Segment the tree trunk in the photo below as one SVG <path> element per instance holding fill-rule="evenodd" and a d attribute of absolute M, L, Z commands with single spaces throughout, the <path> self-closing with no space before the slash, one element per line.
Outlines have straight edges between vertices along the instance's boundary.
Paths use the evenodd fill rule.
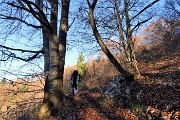
<path fill-rule="evenodd" d="M 126 23 L 126 33 L 127 45 L 127 49 L 129 54 L 128 56 L 129 58 L 127 59 L 131 61 L 129 61 L 130 63 L 130 64 L 134 71 L 134 75 L 137 77 L 141 76 L 140 75 L 137 65 L 137 63 L 134 52 L 134 47 L 132 41 L 133 43 L 132 38 L 132 33 L 130 21 L 129 12 L 129 6 L 127 0 L 124 0 L 125 11 Z"/>
<path fill-rule="evenodd" d="M 59 49 L 60 65 L 60 77 L 62 80 L 61 79 L 61 84 L 63 84 L 63 78 L 64 70 L 65 60 L 66 48 L 66 44 L 67 32 L 69 28 L 68 27 L 68 16 L 69 10 L 70 0 L 62 0 L 62 4 L 61 15 L 61 20 L 59 28 L 60 28 L 59 31 L 59 39 L 58 37 L 59 45 Z M 62 87 L 63 89 L 63 86 Z"/>
<path fill-rule="evenodd" d="M 128 61 L 128 57 L 129 59 L 127 49 L 126 42 L 124 35 L 124 31 L 126 30 L 123 29 L 123 25 L 122 20 L 120 16 L 121 15 L 120 12 L 118 5 L 119 5 L 118 1 L 116 0 L 114 2 L 115 7 L 114 5 L 115 9 L 115 12 L 117 13 L 115 13 L 117 25 L 118 25 L 118 31 L 120 38 L 120 43 L 122 43 L 122 46 L 124 50 L 123 52 L 125 55 L 124 64 L 125 62 L 125 67 L 128 69 L 129 60 Z"/>
<path fill-rule="evenodd" d="M 93 31 L 93 35 L 94 34 L 96 39 L 102 50 L 107 56 L 108 58 L 118 71 L 122 74 L 129 78 L 134 79 L 132 74 L 125 70 L 118 62 L 111 53 L 103 42 L 99 33 L 97 29 L 97 28 L 94 17 L 93 13 L 94 11 L 95 6 L 97 2 L 97 0 L 94 0 L 91 6 L 90 4 L 91 3 L 87 0 L 89 7 L 89 18 L 91 27 Z"/>
<path fill-rule="evenodd" d="M 48 76 L 50 64 L 50 60 L 49 45 L 49 33 L 48 35 L 49 32 L 47 28 L 43 28 L 42 30 L 43 38 L 43 44 L 44 58 L 44 76 L 45 80 L 44 93 L 44 97 L 43 101 L 45 102 L 48 98 L 47 83 L 48 85 Z"/>
<path fill-rule="evenodd" d="M 46 78 L 45 86 L 44 88 L 45 94 L 43 104 L 40 111 L 39 116 L 40 119 L 44 119 L 50 117 L 50 116 L 55 114 L 58 112 L 58 108 L 62 105 L 63 95 L 64 97 L 63 86 L 63 79 L 62 72 L 60 69 L 60 62 L 59 49 L 57 33 L 58 14 L 58 0 L 52 0 L 50 1 L 51 7 L 51 16 L 50 21 L 51 29 L 49 29 L 49 59 L 50 57 L 49 71 L 48 75 Z M 46 64 L 45 67 L 47 67 Z"/>
<path fill-rule="evenodd" d="M 49 51 L 50 53 L 49 48 L 49 34 L 50 36 L 49 32 L 50 33 L 48 28 L 47 27 L 43 27 L 42 29 L 43 41 L 43 47 L 44 63 L 44 76 L 45 80 L 44 93 L 44 98 L 43 100 L 44 104 L 46 100 L 47 102 L 48 97 L 48 90 L 47 86 L 49 82 L 47 81 L 49 80 L 48 77 L 50 65 L 50 55 Z M 41 0 L 36 0 L 35 3 L 38 7 L 39 5 L 40 10 L 44 11 L 43 10 L 43 1 Z M 41 15 L 40 17 L 42 21 L 44 19 Z M 41 25 L 43 26 L 42 22 Z"/>

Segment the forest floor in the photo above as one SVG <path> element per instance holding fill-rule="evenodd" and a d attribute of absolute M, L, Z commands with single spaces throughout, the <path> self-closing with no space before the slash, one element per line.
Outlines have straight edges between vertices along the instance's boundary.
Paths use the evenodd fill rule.
<path fill-rule="evenodd" d="M 136 85 L 135 92 L 137 99 L 131 103 L 131 105 L 127 107 L 118 107 L 112 104 L 113 102 L 112 100 L 108 100 L 102 101 L 103 92 L 106 87 L 102 87 L 102 85 L 97 85 L 93 88 L 86 87 L 82 82 L 77 96 L 71 96 L 71 100 L 67 100 L 68 104 L 63 108 L 61 115 L 63 120 L 180 120 L 180 54 L 173 54 L 172 56 L 164 57 L 159 58 L 161 59 L 156 59 L 149 61 L 143 61 L 139 66 L 140 71 L 143 79 L 138 80 Z"/>
<path fill-rule="evenodd" d="M 78 95 L 74 96 L 67 94 L 67 99 L 65 99 L 65 103 L 57 115 L 48 119 L 51 120 L 105 120 L 180 120 L 180 54 L 171 55 L 173 56 L 163 57 L 157 59 L 144 61 L 140 61 L 139 68 L 143 79 L 138 80 L 134 91 L 136 95 L 137 99 L 128 104 L 131 106 L 119 107 L 113 104 L 114 101 L 110 99 L 104 100 L 102 99 L 103 93 L 105 89 L 108 84 L 98 84 L 92 88 L 85 86 L 85 83 L 81 82 L 79 85 L 79 90 Z M 31 93 L 27 93 L 27 96 L 21 89 L 21 93 L 13 93 L 13 95 L 10 93 L 2 94 L 7 97 L 0 100 L 1 103 L 6 100 L 9 94 L 9 103 L 5 102 L 0 106 L 7 109 L 5 112 L 1 108 L 1 113 L 0 120 L 6 119 L 8 120 L 16 118 L 18 120 L 32 120 L 37 118 L 36 115 L 38 112 L 39 107 L 42 103 L 42 85 L 40 89 Z M 18 95 L 25 101 L 19 101 L 16 109 L 9 105 L 16 99 L 13 97 Z M 33 99 L 25 99 L 26 96 L 32 97 L 34 95 Z M 22 110 L 18 112 L 17 107 L 21 108 Z M 28 103 L 30 107 L 29 107 L 24 103 Z M 9 109 L 8 108 L 12 107 L 14 109 Z M 38 87 L 34 85 L 36 89 Z M 0 88 L 3 89 L 3 87 Z M 16 102 L 17 105 L 17 99 Z"/>

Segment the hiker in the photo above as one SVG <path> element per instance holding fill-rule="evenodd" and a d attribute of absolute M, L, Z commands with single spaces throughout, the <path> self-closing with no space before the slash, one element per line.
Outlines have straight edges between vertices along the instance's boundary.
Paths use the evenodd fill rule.
<path fill-rule="evenodd" d="M 75 95 L 76 95 L 78 91 L 77 88 L 77 84 L 79 81 L 80 77 L 78 73 L 78 70 L 74 70 L 71 76 L 71 80 L 72 90 L 72 94 Z"/>

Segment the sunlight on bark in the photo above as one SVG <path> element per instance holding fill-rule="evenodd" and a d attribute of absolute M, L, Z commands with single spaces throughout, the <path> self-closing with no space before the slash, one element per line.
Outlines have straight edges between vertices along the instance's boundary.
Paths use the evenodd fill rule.
<path fill-rule="evenodd" d="M 63 84 L 61 80 L 54 80 L 53 82 L 53 86 L 57 88 L 55 89 L 62 91 L 63 89 Z"/>
<path fill-rule="evenodd" d="M 65 48 L 61 43 L 59 46 L 59 51 L 64 51 L 65 49 Z"/>
<path fill-rule="evenodd" d="M 60 101 L 56 94 L 51 94 L 50 96 L 50 100 L 53 104 L 54 106 L 58 106 L 60 102 Z"/>
<path fill-rule="evenodd" d="M 49 109 L 47 104 L 43 104 L 41 108 L 40 107 L 40 111 L 38 115 L 40 120 L 42 120 L 50 117 L 51 113 Z"/>
<path fill-rule="evenodd" d="M 63 23 L 61 26 L 61 30 L 65 32 L 69 31 L 68 30 L 68 24 L 67 23 Z"/>

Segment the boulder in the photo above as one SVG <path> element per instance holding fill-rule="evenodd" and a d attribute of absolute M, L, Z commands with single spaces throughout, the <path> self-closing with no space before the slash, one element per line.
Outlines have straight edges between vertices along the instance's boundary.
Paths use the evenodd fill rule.
<path fill-rule="evenodd" d="M 114 77 L 107 88 L 106 89 L 104 93 L 104 97 L 109 98 L 109 97 L 115 99 L 116 103 L 118 103 L 118 105 L 123 106 L 130 101 L 131 101 L 131 92 L 134 86 L 135 81 L 129 80 L 127 80 L 123 75 L 119 75 L 115 77 Z"/>

